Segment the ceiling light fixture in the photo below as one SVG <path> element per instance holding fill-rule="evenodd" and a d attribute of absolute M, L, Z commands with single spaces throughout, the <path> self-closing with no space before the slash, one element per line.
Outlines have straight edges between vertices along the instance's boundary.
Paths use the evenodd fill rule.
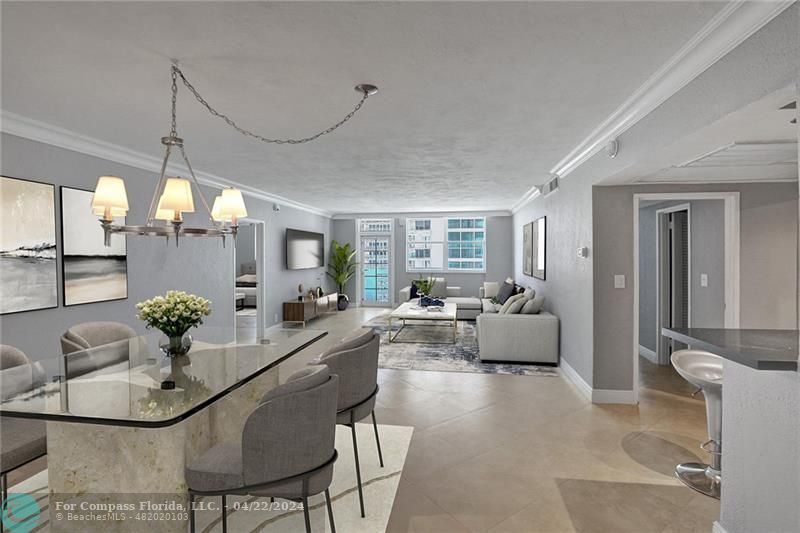
<path fill-rule="evenodd" d="M 249 131 L 241 127 L 228 117 L 211 107 L 187 79 L 177 65 L 173 64 L 171 69 L 172 85 L 171 116 L 171 129 L 169 135 L 161 139 L 165 152 L 159 180 L 150 203 L 145 225 L 123 225 L 114 223 L 114 218 L 126 216 L 129 207 L 124 179 L 114 176 L 102 176 L 98 178 L 91 205 L 92 213 L 100 217 L 100 223 L 104 231 L 105 245 L 110 246 L 111 235 L 115 233 L 137 235 L 165 237 L 168 242 L 170 236 L 174 236 L 177 247 L 181 236 L 221 237 L 225 246 L 225 236 L 230 235 L 235 239 L 238 228 L 238 219 L 248 215 L 241 191 L 235 188 L 226 188 L 215 198 L 211 208 L 206 200 L 184 149 L 184 140 L 177 135 L 176 102 L 178 78 L 208 112 L 222 120 L 241 134 L 269 144 L 302 144 L 313 141 L 336 130 L 352 118 L 361 108 L 367 99 L 378 92 L 378 87 L 368 84 L 359 84 L 354 89 L 363 95 L 352 111 L 337 123 L 312 136 L 295 139 L 273 139 Z M 194 184 L 211 226 L 204 227 L 183 227 L 183 213 L 196 212 L 192 190 Z M 178 150 L 192 179 L 167 176 L 168 161 L 173 150 Z M 161 220 L 166 224 L 156 224 Z"/>

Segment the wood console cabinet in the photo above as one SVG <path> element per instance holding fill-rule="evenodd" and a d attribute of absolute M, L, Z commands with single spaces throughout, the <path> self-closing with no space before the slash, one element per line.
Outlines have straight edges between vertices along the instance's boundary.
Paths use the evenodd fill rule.
<path fill-rule="evenodd" d="M 298 322 L 305 323 L 325 313 L 338 311 L 338 293 L 331 293 L 315 299 L 306 298 L 304 301 L 288 301 L 283 303 L 283 322 Z"/>

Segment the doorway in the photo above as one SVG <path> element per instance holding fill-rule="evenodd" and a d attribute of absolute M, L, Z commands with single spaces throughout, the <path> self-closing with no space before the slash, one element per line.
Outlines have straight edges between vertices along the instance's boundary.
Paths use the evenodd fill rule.
<path fill-rule="evenodd" d="M 739 260 L 740 238 L 739 223 L 740 213 L 738 192 L 694 192 L 690 193 L 637 193 L 633 195 L 634 217 L 633 371 L 632 376 L 633 402 L 638 402 L 641 378 L 646 383 L 666 383 L 670 390 L 675 383 L 684 384 L 685 380 L 648 380 L 646 374 L 650 371 L 655 378 L 671 369 L 669 358 L 671 350 L 683 347 L 666 344 L 660 330 L 674 323 L 691 327 L 737 328 L 739 323 Z M 648 267 L 642 263 L 650 256 L 654 265 Z M 653 211 L 647 219 L 642 211 L 648 208 Z M 655 216 L 655 210 L 660 210 L 659 216 Z M 664 247 L 663 254 L 656 250 Z M 692 256 L 692 248 L 698 252 Z"/>
<path fill-rule="evenodd" d="M 265 327 L 265 285 L 264 281 L 265 235 L 265 222 L 257 220 L 248 219 L 240 221 L 234 249 L 234 303 L 236 342 L 256 342 L 263 334 Z"/>
<path fill-rule="evenodd" d="M 657 259 L 656 264 L 657 290 L 656 319 L 658 340 L 656 353 L 657 365 L 670 365 L 669 358 L 673 351 L 685 349 L 685 345 L 661 334 L 662 328 L 691 328 L 691 281 L 692 275 L 691 238 L 691 204 L 682 204 L 656 210 L 657 224 Z"/>
<path fill-rule="evenodd" d="M 359 276 L 357 285 L 359 293 L 359 304 L 363 306 L 391 306 L 392 296 L 393 227 L 391 219 L 363 219 L 358 221 L 359 237 L 358 243 L 359 271 Z"/>

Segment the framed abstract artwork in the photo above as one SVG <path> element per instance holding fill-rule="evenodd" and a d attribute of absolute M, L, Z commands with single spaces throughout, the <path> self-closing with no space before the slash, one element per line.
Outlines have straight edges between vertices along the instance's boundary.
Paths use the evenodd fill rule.
<path fill-rule="evenodd" d="M 532 243 L 531 247 L 532 257 L 532 267 L 533 277 L 543 280 L 546 280 L 546 217 L 544 216 L 536 220 L 532 224 Z"/>
<path fill-rule="evenodd" d="M 523 226 L 523 273 L 528 276 L 532 276 L 533 255 L 532 257 L 532 233 L 533 223 L 529 223 Z"/>
<path fill-rule="evenodd" d="M 117 234 L 111 236 L 110 247 L 105 247 L 103 231 L 97 217 L 92 213 L 91 204 L 93 192 L 64 186 L 60 187 L 61 197 L 62 264 L 64 305 L 68 306 L 114 300 L 125 299 L 128 295 L 127 272 L 127 253 L 125 236 Z"/>
<path fill-rule="evenodd" d="M 2 176 L 0 180 L 0 314 L 6 314 L 58 307 L 57 270 L 57 249 L 55 217 L 55 185 Z"/>

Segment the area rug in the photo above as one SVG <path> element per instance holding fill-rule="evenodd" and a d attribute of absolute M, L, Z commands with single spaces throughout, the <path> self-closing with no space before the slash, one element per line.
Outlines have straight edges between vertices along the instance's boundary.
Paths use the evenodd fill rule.
<path fill-rule="evenodd" d="M 542 365 L 480 362 L 475 321 L 457 321 L 456 343 L 446 344 L 452 340 L 452 329 L 442 324 L 419 322 L 417 326 L 409 322 L 397 338 L 400 342 L 388 342 L 388 312 L 372 319 L 363 326 L 372 328 L 381 335 L 379 367 L 389 369 L 437 371 L 558 377 L 556 367 Z M 398 331 L 400 324 L 393 320 L 393 331 Z M 423 341 L 418 344 L 412 341 Z"/>
<path fill-rule="evenodd" d="M 370 533 L 382 532 L 386 530 L 413 432 L 413 427 L 384 425 L 378 425 L 385 467 L 380 468 L 372 425 L 358 423 L 357 430 L 366 519 L 360 516 L 353 451 L 350 428 L 337 425 L 336 446 L 339 456 L 334 468 L 333 482 L 330 488 L 336 530 L 341 532 Z M 280 500 L 271 508 L 265 508 L 270 504 L 269 499 L 243 496 L 228 496 L 228 531 L 240 533 L 262 531 L 272 533 L 294 533 L 304 530 L 303 509 L 289 508 L 292 503 Z M 41 510 L 34 527 L 24 531 L 49 532 L 48 471 L 44 471 L 12 487 L 9 491 L 11 496 L 22 493 L 33 497 Z M 312 529 L 315 533 L 330 532 L 331 528 L 328 521 L 324 494 L 309 499 Z M 209 533 L 222 531 L 221 514 L 217 507 L 215 510 L 199 510 L 196 514 L 198 532 Z M 219 505 L 220 497 L 199 498 L 200 503 Z M 76 522 L 76 531 L 81 530 Z"/>

